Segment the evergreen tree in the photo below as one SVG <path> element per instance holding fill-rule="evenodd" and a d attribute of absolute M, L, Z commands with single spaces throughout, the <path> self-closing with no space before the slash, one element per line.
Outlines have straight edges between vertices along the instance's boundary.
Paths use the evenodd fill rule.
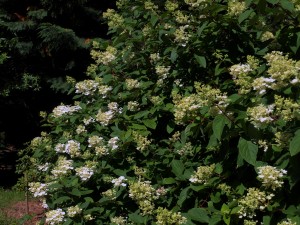
<path fill-rule="evenodd" d="M 33 129 L 28 132 L 37 132 L 38 124 L 38 112 L 42 110 L 46 110 L 59 103 L 62 99 L 67 97 L 60 94 L 67 91 L 69 87 L 65 80 L 66 75 L 72 76 L 76 79 L 80 80 L 87 66 L 90 62 L 89 50 L 90 46 L 90 40 L 95 37 L 106 38 L 106 26 L 102 25 L 101 14 L 109 7 L 114 7 L 114 1 L 76 0 L 69 1 L 55 0 L 27 0 L 23 1 L 11 0 L 2 0 L 0 3 L 0 29 L 1 51 L 6 52 L 1 55 L 0 61 L 3 62 L 0 66 L 0 102 L 1 108 L 0 131 L 8 133 L 8 137 L 19 143 L 23 142 L 31 138 L 33 134 L 27 135 L 26 129 Z M 13 117 L 10 121 L 7 117 Z M 6 61 L 1 59 L 5 56 Z"/>

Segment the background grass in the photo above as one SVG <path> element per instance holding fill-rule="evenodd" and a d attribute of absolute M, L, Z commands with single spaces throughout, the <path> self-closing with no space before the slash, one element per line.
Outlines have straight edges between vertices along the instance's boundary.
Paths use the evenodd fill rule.
<path fill-rule="evenodd" d="M 25 199 L 25 193 L 23 192 L 11 189 L 4 189 L 0 187 L 0 224 L 3 225 L 15 225 L 20 224 L 17 219 L 7 217 L 5 213 L 4 214 L 4 209 L 15 203 L 19 201 L 24 201 Z"/>

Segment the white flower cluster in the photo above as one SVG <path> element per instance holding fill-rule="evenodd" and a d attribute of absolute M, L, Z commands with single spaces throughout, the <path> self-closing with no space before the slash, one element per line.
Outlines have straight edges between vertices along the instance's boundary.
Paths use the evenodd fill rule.
<path fill-rule="evenodd" d="M 31 182 L 33 183 L 29 183 L 29 190 L 32 194 L 33 192 L 34 197 L 42 197 L 47 195 L 47 193 L 48 189 L 46 184 L 38 182 Z"/>
<path fill-rule="evenodd" d="M 46 201 L 46 199 L 42 199 L 41 201 L 41 205 L 44 209 L 48 209 L 49 207 Z"/>
<path fill-rule="evenodd" d="M 95 119 L 91 117 L 87 118 L 84 118 L 83 121 L 84 125 L 86 125 L 86 126 L 96 121 L 95 120 Z"/>
<path fill-rule="evenodd" d="M 206 184 L 207 184 L 207 182 L 212 176 L 215 168 L 215 164 L 213 164 L 209 166 L 200 166 L 198 167 L 196 172 L 193 174 L 189 180 L 191 183 Z"/>
<path fill-rule="evenodd" d="M 249 64 L 236 64 L 232 66 L 229 69 L 230 74 L 233 76 L 233 79 L 237 79 L 240 75 L 245 74 L 247 74 L 252 71 L 252 70 Z"/>
<path fill-rule="evenodd" d="M 274 194 L 268 194 L 262 191 L 260 191 L 256 188 L 249 188 L 248 191 L 247 195 L 242 198 L 238 201 L 238 205 L 240 206 L 240 210 L 238 211 L 239 215 L 239 218 L 243 218 L 243 217 L 252 219 L 256 214 L 255 210 L 259 210 L 262 211 L 268 206 L 269 202 L 274 196 Z"/>
<path fill-rule="evenodd" d="M 263 186 L 267 188 L 271 188 L 273 190 L 282 187 L 283 181 L 281 180 L 282 178 L 287 172 L 286 170 L 280 169 L 280 170 L 275 167 L 269 166 L 262 166 L 257 168 L 258 170 L 258 178 L 262 183 Z"/>
<path fill-rule="evenodd" d="M 50 165 L 50 163 L 46 163 L 42 165 L 39 165 L 38 168 L 39 170 L 44 172 L 48 170 Z"/>
<path fill-rule="evenodd" d="M 290 85 L 290 83 L 295 84 L 299 83 L 299 74 L 300 68 L 299 66 L 300 62 L 288 58 L 288 55 L 283 55 L 283 53 L 278 51 L 273 51 L 270 53 L 266 54 L 264 58 L 267 60 L 269 68 L 268 68 L 267 72 L 275 81 L 276 79 L 276 84 L 273 85 L 273 89 L 279 89 L 286 86 Z"/>
<path fill-rule="evenodd" d="M 189 26 L 190 25 L 183 25 L 185 26 L 181 26 L 177 29 L 176 29 L 174 33 L 175 37 L 175 42 L 178 42 L 181 46 L 185 47 L 187 44 L 191 36 L 186 30 Z"/>
<path fill-rule="evenodd" d="M 139 110 L 139 103 L 136 101 L 129 101 L 127 105 L 128 110 L 131 111 L 135 111 Z"/>
<path fill-rule="evenodd" d="M 237 16 L 241 14 L 242 12 L 246 10 L 246 3 L 245 1 L 231 0 L 228 3 L 228 14 L 232 16 Z"/>
<path fill-rule="evenodd" d="M 276 225 L 297 225 L 297 223 L 296 222 L 292 222 L 292 220 L 291 219 L 287 219 L 287 220 L 281 222 Z"/>
<path fill-rule="evenodd" d="M 119 138 L 118 137 L 114 137 L 112 138 L 108 141 L 108 145 L 112 150 L 116 150 L 119 146 L 116 144 L 119 142 Z"/>
<path fill-rule="evenodd" d="M 140 86 L 140 84 L 138 80 L 132 79 L 126 79 L 125 82 L 127 90 L 132 90 L 136 88 L 139 88 Z"/>
<path fill-rule="evenodd" d="M 151 63 L 155 63 L 159 61 L 160 59 L 161 58 L 159 53 L 153 53 L 151 54 L 150 55 L 150 59 Z"/>
<path fill-rule="evenodd" d="M 103 145 L 104 141 L 103 143 L 103 138 L 95 135 L 90 137 L 89 136 L 88 143 L 89 143 L 88 147 L 96 147 L 100 145 Z"/>
<path fill-rule="evenodd" d="M 275 79 L 271 78 L 260 77 L 255 79 L 254 79 L 252 84 L 253 88 L 253 90 L 255 90 L 261 95 L 266 93 L 266 90 L 272 88 L 272 85 L 275 81 Z"/>
<path fill-rule="evenodd" d="M 158 65 L 155 67 L 156 73 L 161 79 L 166 79 L 168 74 L 169 74 L 170 69 L 169 65 L 168 67 L 159 65 Z"/>
<path fill-rule="evenodd" d="M 201 4 L 209 2 L 208 0 L 184 0 L 185 3 L 194 8 L 201 6 L 199 5 Z"/>
<path fill-rule="evenodd" d="M 96 114 L 96 119 L 101 125 L 106 126 L 108 125 L 117 113 L 122 113 L 122 108 L 118 108 L 118 103 L 114 102 L 112 102 L 108 104 L 108 111 L 104 111 L 104 113 L 100 108 L 99 110 L 97 116 Z"/>
<path fill-rule="evenodd" d="M 77 174 L 81 179 L 81 180 L 85 181 L 89 179 L 94 173 L 94 172 L 92 168 L 87 166 L 82 166 L 84 167 L 80 167 L 75 169 L 76 172 L 76 176 Z"/>
<path fill-rule="evenodd" d="M 114 112 L 115 113 L 122 113 L 122 108 L 120 107 L 119 106 L 117 102 L 110 102 L 108 105 L 108 109 Z"/>
<path fill-rule="evenodd" d="M 103 98 L 106 98 L 108 93 L 108 92 L 112 90 L 112 87 L 107 85 L 100 85 L 98 88 L 99 93 L 101 94 Z"/>
<path fill-rule="evenodd" d="M 247 109 L 247 113 L 249 121 L 257 128 L 263 128 L 274 120 L 273 119 L 271 116 L 271 113 L 272 115 L 274 109 L 274 105 L 264 106 L 266 105 L 261 104 L 260 105 L 250 108 Z"/>
<path fill-rule="evenodd" d="M 79 82 L 75 85 L 75 89 L 76 89 L 75 93 L 82 93 L 84 95 L 92 95 L 96 90 L 99 84 L 99 83 L 93 80 L 85 80 L 80 82 Z"/>
<path fill-rule="evenodd" d="M 60 143 L 55 146 L 55 151 L 59 153 L 66 153 L 70 155 L 72 157 L 76 157 L 81 155 L 80 150 L 80 143 L 74 140 L 69 140 L 66 144 L 62 144 Z"/>
<path fill-rule="evenodd" d="M 77 125 L 76 132 L 78 134 L 85 133 L 88 131 L 86 130 L 84 125 L 79 125 L 78 127 Z"/>
<path fill-rule="evenodd" d="M 117 217 L 115 217 L 111 218 L 111 223 L 119 225 L 125 225 L 127 220 L 127 219 L 121 216 Z"/>
<path fill-rule="evenodd" d="M 82 212 L 82 209 L 77 205 L 75 206 L 68 207 L 67 211 L 67 215 L 72 218 L 73 217 L 74 217 Z"/>
<path fill-rule="evenodd" d="M 100 64 L 107 65 L 109 64 L 116 59 L 117 49 L 111 46 L 108 46 L 104 52 L 92 50 L 91 53 L 92 58 L 95 60 L 98 65 Z"/>
<path fill-rule="evenodd" d="M 71 160 L 67 160 L 66 157 L 59 157 L 57 162 L 57 166 L 50 172 L 55 176 L 53 177 L 60 177 L 62 175 L 66 175 L 70 170 L 74 169 L 73 165 L 73 161 Z"/>
<path fill-rule="evenodd" d="M 120 178 L 114 179 L 111 181 L 114 185 L 114 187 L 124 186 L 122 187 L 124 187 L 128 185 L 124 182 L 128 180 L 123 176 L 118 177 Z"/>
<path fill-rule="evenodd" d="M 110 110 L 108 111 L 104 111 L 104 112 L 100 109 L 99 108 L 98 114 L 96 116 L 96 120 L 102 124 L 100 125 L 107 126 L 113 118 L 115 114 L 114 112 Z"/>
<path fill-rule="evenodd" d="M 59 208 L 55 210 L 53 210 L 46 212 L 46 223 L 50 225 L 56 225 L 60 224 L 65 221 L 64 216 L 65 216 L 65 212 L 60 208 Z"/>
<path fill-rule="evenodd" d="M 56 107 L 53 109 L 53 116 L 56 118 L 60 117 L 65 114 L 72 114 L 72 113 L 80 110 L 82 108 L 79 106 L 73 106 L 65 105 L 61 105 Z"/>

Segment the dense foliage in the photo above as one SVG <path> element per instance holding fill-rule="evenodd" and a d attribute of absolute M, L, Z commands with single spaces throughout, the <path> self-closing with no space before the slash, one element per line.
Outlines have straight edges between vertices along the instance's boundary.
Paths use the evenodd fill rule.
<path fill-rule="evenodd" d="M 216 1 L 200 0 L 149 1 L 139 0 L 118 0 L 118 11 L 108 10 L 103 16 L 107 19 L 112 39 L 106 42 L 93 42 L 92 58 L 96 61 L 87 68 L 88 79 L 74 84 L 74 105 L 58 105 L 50 115 L 45 117 L 45 124 L 51 131 L 33 139 L 20 166 L 32 180 L 28 188 L 35 196 L 41 198 L 47 211 L 45 220 L 50 224 L 225 224 L 287 224 L 292 225 L 300 224 L 299 165 L 300 148 L 299 95 L 300 64 L 298 53 L 300 43 L 299 12 L 300 6 L 297 1 L 279 0 Z"/>

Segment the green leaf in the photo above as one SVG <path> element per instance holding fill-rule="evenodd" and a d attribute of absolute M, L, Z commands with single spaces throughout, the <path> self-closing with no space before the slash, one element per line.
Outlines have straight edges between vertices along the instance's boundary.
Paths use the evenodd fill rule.
<path fill-rule="evenodd" d="M 175 179 L 170 177 L 171 178 L 164 178 L 163 181 L 164 186 L 165 185 L 172 184 L 176 183 L 176 180 Z"/>
<path fill-rule="evenodd" d="M 171 62 L 174 63 L 176 60 L 178 56 L 177 52 L 177 48 L 173 48 L 171 52 L 171 56 L 170 57 Z"/>
<path fill-rule="evenodd" d="M 157 125 L 155 121 L 155 119 L 146 119 L 148 120 L 143 120 L 143 123 L 148 127 L 152 129 L 155 129 Z"/>
<path fill-rule="evenodd" d="M 209 217 L 206 210 L 202 208 L 193 208 L 189 210 L 188 213 L 189 218 L 195 221 L 198 221 L 199 222 L 208 224 L 210 219 L 209 218 Z"/>
<path fill-rule="evenodd" d="M 282 7 L 283 8 L 291 12 L 294 12 L 294 7 L 293 3 L 292 3 L 288 0 L 280 0 L 280 4 Z"/>
<path fill-rule="evenodd" d="M 55 204 L 60 204 L 65 202 L 71 199 L 71 198 L 67 196 L 63 196 L 58 198 L 52 203 Z"/>
<path fill-rule="evenodd" d="M 271 217 L 269 216 L 264 216 L 263 219 L 263 224 L 266 225 L 270 225 L 271 219 Z"/>
<path fill-rule="evenodd" d="M 139 130 L 146 130 L 148 129 L 144 126 L 139 124 L 132 124 L 131 128 L 133 128 Z"/>
<path fill-rule="evenodd" d="M 151 18 L 150 21 L 152 25 L 152 26 L 156 26 L 155 25 L 157 22 L 159 18 L 157 18 L 159 17 L 154 14 L 151 14 Z"/>
<path fill-rule="evenodd" d="M 194 55 L 194 56 L 197 61 L 200 65 L 202 67 L 206 68 L 206 60 L 204 56 L 199 56 L 195 54 Z"/>
<path fill-rule="evenodd" d="M 146 116 L 149 114 L 149 111 L 141 111 L 137 113 L 136 113 L 134 117 L 134 119 L 138 119 Z"/>
<path fill-rule="evenodd" d="M 172 171 L 176 176 L 178 178 L 183 179 L 183 173 L 185 168 L 184 165 L 181 160 L 177 160 L 173 159 L 171 163 Z"/>
<path fill-rule="evenodd" d="M 289 145 L 289 149 L 291 156 L 294 156 L 300 152 L 300 129 L 296 131 L 295 134 L 295 135 L 291 141 Z"/>
<path fill-rule="evenodd" d="M 200 26 L 202 27 L 199 27 L 197 31 L 197 35 L 200 36 L 203 31 L 207 26 L 208 22 L 206 21 Z"/>
<path fill-rule="evenodd" d="M 75 188 L 73 189 L 72 190 L 70 194 L 80 197 L 81 195 L 81 193 L 79 189 Z"/>
<path fill-rule="evenodd" d="M 146 218 L 140 215 L 136 212 L 134 213 L 132 213 L 128 215 L 130 220 L 135 223 L 138 224 L 144 224 L 145 222 L 145 220 Z"/>
<path fill-rule="evenodd" d="M 183 203 L 187 198 L 189 190 L 190 192 L 190 187 L 188 187 L 182 190 L 178 199 L 177 203 L 181 208 Z"/>
<path fill-rule="evenodd" d="M 217 115 L 213 121 L 213 126 L 212 124 L 213 132 L 213 133 L 218 140 L 219 140 L 220 142 L 221 138 L 225 124 L 229 123 L 228 122 L 228 120 L 224 115 L 220 114 L 222 115 Z"/>
<path fill-rule="evenodd" d="M 169 134 L 173 132 L 175 125 L 176 124 L 172 121 L 170 121 L 167 125 L 167 131 Z"/>
<path fill-rule="evenodd" d="M 243 159 L 250 164 L 254 166 L 255 166 L 256 162 L 257 155 L 258 151 L 258 146 L 254 144 L 250 141 L 248 141 L 244 139 L 241 137 L 238 144 L 239 154 L 242 158 Z"/>
<path fill-rule="evenodd" d="M 249 17 L 253 11 L 253 9 L 250 9 L 245 11 L 239 15 L 238 22 L 241 23 Z"/>

